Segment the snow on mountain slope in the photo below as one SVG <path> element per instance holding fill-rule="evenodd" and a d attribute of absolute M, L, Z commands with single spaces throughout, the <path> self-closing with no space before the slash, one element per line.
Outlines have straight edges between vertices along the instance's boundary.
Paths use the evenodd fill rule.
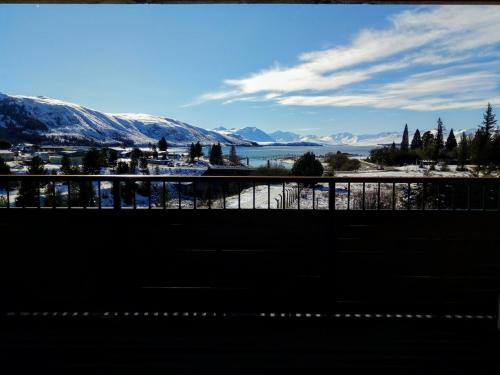
<path fill-rule="evenodd" d="M 265 132 L 258 128 L 254 127 L 235 128 L 229 129 L 222 127 L 219 127 L 212 129 L 214 131 L 225 136 L 229 136 L 236 137 L 240 139 L 244 139 L 255 142 L 275 142 L 275 139 Z"/>
<path fill-rule="evenodd" d="M 263 131 L 255 127 L 246 127 L 238 129 L 234 132 L 234 133 L 246 139 L 258 142 L 271 142 L 275 141 L 273 138 Z"/>
<path fill-rule="evenodd" d="M 393 141 L 397 143 L 401 141 L 402 133 L 396 132 L 384 132 L 373 134 L 365 134 L 357 135 L 347 132 L 343 132 L 325 136 L 308 135 L 301 138 L 301 141 L 319 142 L 324 144 L 339 145 L 364 146 L 374 146 L 380 144 L 392 143 Z"/>
<path fill-rule="evenodd" d="M 104 113 L 75 104 L 55 99 L 45 97 L 13 96 L 0 94 L 0 133 L 17 139 L 30 138 L 36 136 L 44 138 L 55 138 L 61 140 L 81 140 L 106 143 L 111 143 L 119 141 L 131 141 L 137 144 L 156 143 L 163 135 L 170 144 L 184 144 L 192 142 L 210 143 L 219 142 L 226 144 L 253 144 L 247 140 L 204 129 L 172 119 L 144 114 L 123 113 L 119 114 Z"/>
<path fill-rule="evenodd" d="M 277 142 L 295 142 L 300 141 L 300 135 L 292 132 L 286 131 L 280 131 L 279 130 L 268 134 Z"/>

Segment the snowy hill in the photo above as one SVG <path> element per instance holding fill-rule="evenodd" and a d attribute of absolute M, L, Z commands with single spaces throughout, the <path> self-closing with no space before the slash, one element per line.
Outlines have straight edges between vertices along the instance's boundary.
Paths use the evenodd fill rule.
<path fill-rule="evenodd" d="M 54 140 L 73 143 L 82 142 L 110 143 L 123 142 L 132 142 L 136 144 L 156 143 L 160 137 L 165 137 L 169 143 L 181 145 L 198 141 L 205 144 L 219 142 L 226 144 L 240 144 L 251 145 L 252 142 L 230 134 L 225 135 L 217 132 L 204 129 L 172 119 L 144 114 L 127 113 L 115 114 L 99 112 L 79 105 L 45 97 L 11 96 L 0 93 L 0 136 L 17 141 L 33 141 Z"/>

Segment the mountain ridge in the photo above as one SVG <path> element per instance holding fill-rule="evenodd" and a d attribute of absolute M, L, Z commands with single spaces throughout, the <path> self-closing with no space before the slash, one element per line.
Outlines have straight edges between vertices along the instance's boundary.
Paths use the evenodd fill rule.
<path fill-rule="evenodd" d="M 91 109 L 77 104 L 42 96 L 7 95 L 0 92 L 0 136 L 18 140 L 33 140 L 37 141 L 50 140 L 63 143 L 82 142 L 89 142 L 107 144 L 125 142 L 130 142 L 137 145 L 155 143 L 162 137 L 166 138 L 168 142 L 174 145 L 183 145 L 198 141 L 205 144 L 220 142 L 224 144 L 253 145 L 251 141 L 229 135 L 225 135 L 170 118 L 138 113 L 107 113 Z"/>

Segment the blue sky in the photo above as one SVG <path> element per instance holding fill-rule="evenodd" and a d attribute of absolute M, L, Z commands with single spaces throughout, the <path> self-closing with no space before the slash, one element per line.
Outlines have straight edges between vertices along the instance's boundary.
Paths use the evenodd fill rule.
<path fill-rule="evenodd" d="M 120 5 L 90 6 L 0 5 L 0 92 L 22 95 L 43 95 L 73 102 L 108 112 L 138 112 L 171 117 L 206 128 L 256 126 L 265 130 L 289 130 L 304 134 L 314 133 L 323 135 L 345 131 L 360 133 L 399 130 L 407 123 L 411 129 L 430 129 L 440 115 L 448 128 L 463 129 L 477 126 L 487 102 L 500 106 L 500 7 L 470 6 L 448 7 L 288 5 L 197 5 L 184 6 Z"/>

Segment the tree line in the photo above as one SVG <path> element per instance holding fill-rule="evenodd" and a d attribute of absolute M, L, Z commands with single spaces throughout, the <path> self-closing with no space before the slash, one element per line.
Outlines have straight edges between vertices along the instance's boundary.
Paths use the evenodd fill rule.
<path fill-rule="evenodd" d="M 405 126 L 401 142 L 398 148 L 394 142 L 390 147 L 379 148 L 371 150 L 369 161 L 387 166 L 410 164 L 423 160 L 430 160 L 435 162 L 456 163 L 459 169 L 465 169 L 466 164 L 476 164 L 479 168 L 496 169 L 500 166 L 500 134 L 495 126 L 497 122 L 492 106 L 488 104 L 483 116 L 483 120 L 474 134 L 469 135 L 463 132 L 458 143 L 453 128 L 451 128 L 445 140 L 445 127 L 442 119 L 438 118 L 435 134 L 429 130 L 421 134 L 417 128 L 410 143 L 409 141 L 408 126 Z"/>

